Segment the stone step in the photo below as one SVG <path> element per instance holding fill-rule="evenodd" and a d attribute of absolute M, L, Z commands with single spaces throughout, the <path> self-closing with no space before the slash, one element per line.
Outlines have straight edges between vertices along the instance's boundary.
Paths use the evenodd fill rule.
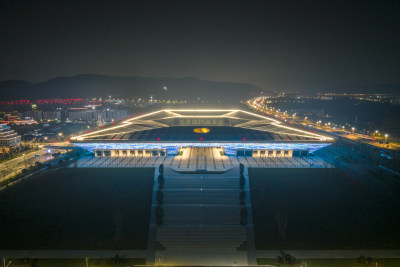
<path fill-rule="evenodd" d="M 198 225 L 202 224 L 204 225 L 208 224 L 229 225 L 239 225 L 240 221 L 240 213 L 241 205 L 237 206 L 167 206 L 163 207 L 164 213 L 164 220 L 163 218 L 164 225 L 191 225 L 195 224 Z"/>
<path fill-rule="evenodd" d="M 162 245 L 168 249 L 175 249 L 179 248 L 184 249 L 236 249 L 246 240 L 246 229 L 242 226 L 207 226 L 203 227 L 195 226 L 188 227 L 166 226 L 161 226 L 157 231 L 157 239 Z"/>
<path fill-rule="evenodd" d="M 240 190 L 229 191 L 219 190 L 211 191 L 207 190 L 199 191 L 195 191 L 189 190 L 191 191 L 163 191 L 163 202 L 166 204 L 240 204 L 239 198 Z"/>

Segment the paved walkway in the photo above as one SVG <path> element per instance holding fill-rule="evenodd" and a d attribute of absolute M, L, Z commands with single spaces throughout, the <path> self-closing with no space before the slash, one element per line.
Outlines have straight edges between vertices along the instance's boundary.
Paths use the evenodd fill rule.
<path fill-rule="evenodd" d="M 131 258 L 146 258 L 148 253 L 147 250 L 0 250 L 0 258 L 83 258 L 87 257 L 90 258 L 113 258 L 117 253 L 120 257 Z M 378 259 L 381 258 L 400 258 L 400 250 L 285 250 L 284 252 L 295 256 L 300 259 L 302 258 L 307 259 L 323 259 L 346 258 L 357 258 L 362 255 Z M 275 258 L 282 253 L 278 250 L 260 250 L 256 252 L 256 258 Z M 209 251 L 205 250 L 203 253 L 195 252 L 199 255 L 212 255 L 220 257 L 223 253 L 215 251 Z"/>
<path fill-rule="evenodd" d="M 248 226 L 240 225 L 240 212 L 243 207 L 247 207 L 247 211 L 251 209 L 250 197 L 246 198 L 246 203 L 240 203 L 239 195 L 242 191 L 249 195 L 248 186 L 241 188 L 239 184 L 239 169 L 236 167 L 224 173 L 214 174 L 183 174 L 165 167 L 165 183 L 160 190 L 157 185 L 154 190 L 163 194 L 163 203 L 159 205 L 153 193 L 153 209 L 152 216 L 154 216 L 156 207 L 162 207 L 164 213 L 163 224 L 156 226 L 156 250 L 154 264 L 177 265 L 248 265 L 247 249 L 248 245 L 248 233 L 247 228 L 252 226 L 251 218 L 248 219 Z"/>

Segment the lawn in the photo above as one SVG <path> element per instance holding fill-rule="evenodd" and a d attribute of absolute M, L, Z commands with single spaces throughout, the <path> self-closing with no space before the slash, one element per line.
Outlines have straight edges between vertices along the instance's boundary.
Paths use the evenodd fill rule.
<path fill-rule="evenodd" d="M 390 198 L 379 195 L 362 185 L 359 181 L 352 178 L 337 169 L 249 169 L 250 182 L 252 201 L 256 248 L 260 250 L 265 249 L 400 249 L 400 211 L 399 204 Z"/>
<path fill-rule="evenodd" d="M 127 169 L 123 168 L 85 169 L 66 168 L 58 170 L 40 174 L 0 193 L 0 249 L 146 249 L 150 214 L 154 169 Z"/>
<path fill-rule="evenodd" d="M 280 264 L 276 259 L 272 259 L 258 258 L 256 263 L 259 265 L 266 265 L 284 267 L 360 267 L 371 266 L 376 267 L 374 266 L 383 267 L 396 267 L 400 266 L 400 259 L 376 259 L 369 265 L 358 263 L 356 259 L 298 259 L 299 263 L 290 265 L 291 264 Z"/>
<path fill-rule="evenodd" d="M 120 259 L 120 263 L 115 263 L 114 259 L 88 259 L 86 265 L 86 259 L 37 259 L 33 260 L 23 259 L 11 259 L 11 263 L 10 263 L 9 267 L 17 266 L 22 267 L 30 267 L 34 266 L 43 267 L 94 267 L 116 266 L 123 267 L 138 265 L 145 265 L 145 258 L 136 258 L 132 259 Z"/>

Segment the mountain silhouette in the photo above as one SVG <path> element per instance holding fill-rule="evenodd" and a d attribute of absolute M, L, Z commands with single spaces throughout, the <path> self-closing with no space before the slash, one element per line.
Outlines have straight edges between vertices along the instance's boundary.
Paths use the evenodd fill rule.
<path fill-rule="evenodd" d="M 89 74 L 83 74 L 70 77 L 58 77 L 39 83 L 31 83 L 19 80 L 12 80 L 0 82 L 1 100 L 24 99 L 55 98 L 75 98 L 80 97 L 84 98 L 101 97 L 105 98 L 110 95 L 114 98 L 147 98 L 151 95 L 157 99 L 166 99 L 189 100 L 199 98 L 203 100 L 212 101 L 235 102 L 249 98 L 253 93 L 261 91 L 259 87 L 245 83 L 217 82 L 197 79 L 193 77 L 177 78 L 159 78 L 128 76 L 112 76 Z"/>

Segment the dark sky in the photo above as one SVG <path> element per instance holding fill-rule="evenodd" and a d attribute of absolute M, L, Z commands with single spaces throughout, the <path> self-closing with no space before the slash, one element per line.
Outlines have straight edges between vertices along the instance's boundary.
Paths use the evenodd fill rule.
<path fill-rule="evenodd" d="M 0 1 L 0 80 L 19 79 L 37 82 L 58 76 L 68 76 L 83 73 L 172 77 L 192 76 L 210 80 L 248 82 L 269 90 L 295 90 L 383 84 L 400 84 L 400 1 L 290 1 L 142 1 Z"/>

